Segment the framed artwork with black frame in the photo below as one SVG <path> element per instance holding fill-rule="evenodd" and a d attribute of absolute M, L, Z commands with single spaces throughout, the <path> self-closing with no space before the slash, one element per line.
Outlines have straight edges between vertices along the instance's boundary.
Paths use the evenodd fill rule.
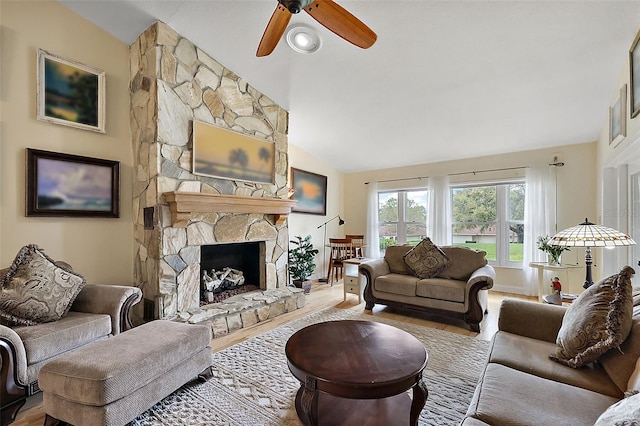
<path fill-rule="evenodd" d="M 640 113 L 640 35 L 640 30 L 634 40 L 629 51 L 630 67 L 630 98 L 631 118 L 633 118 Z"/>
<path fill-rule="evenodd" d="M 296 205 L 292 208 L 292 212 L 305 213 L 319 215 L 326 215 L 327 183 L 327 176 L 322 175 L 298 169 L 291 167 L 291 186 L 295 191 L 291 199 L 298 201 Z"/>
<path fill-rule="evenodd" d="M 38 64 L 37 71 L 37 119 L 53 123 L 101 133 L 105 133 L 105 114 L 106 102 L 105 97 L 106 79 L 104 71 L 61 57 L 38 48 L 37 57 Z"/>
<path fill-rule="evenodd" d="M 115 161 L 74 155 L 26 148 L 26 216 L 69 217 L 95 217 L 118 218 L 120 214 L 120 163 Z"/>

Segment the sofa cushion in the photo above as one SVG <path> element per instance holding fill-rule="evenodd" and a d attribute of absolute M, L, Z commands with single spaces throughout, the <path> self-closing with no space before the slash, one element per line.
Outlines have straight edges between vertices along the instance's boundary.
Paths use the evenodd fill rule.
<path fill-rule="evenodd" d="M 376 277 L 374 285 L 376 291 L 414 297 L 416 294 L 416 286 L 419 279 L 413 275 L 393 274 L 383 275 L 385 276 Z"/>
<path fill-rule="evenodd" d="M 556 348 L 554 343 L 522 336 L 502 331 L 498 331 L 493 337 L 489 355 L 489 362 L 497 363 L 540 377 L 560 382 L 617 398 L 621 398 L 623 393 L 607 374 L 603 368 L 596 363 L 590 363 L 579 369 L 571 368 L 549 359 L 548 354 Z"/>
<path fill-rule="evenodd" d="M 423 279 L 417 282 L 416 293 L 417 296 L 449 301 L 455 302 L 464 303 L 466 294 L 466 282 L 457 280 L 438 278 L 431 278 L 427 279 Z"/>
<path fill-rule="evenodd" d="M 386 248 L 384 258 L 388 265 L 391 273 L 400 274 L 406 274 L 404 275 L 412 274 L 405 263 L 403 258 L 406 253 L 414 247 L 410 245 L 393 245 Z"/>
<path fill-rule="evenodd" d="M 639 393 L 623 399 L 609 407 L 597 420 L 594 426 L 613 426 L 621 425 L 632 426 L 640 424 L 640 393 Z"/>
<path fill-rule="evenodd" d="M 79 292 L 85 284 L 85 279 L 71 269 L 59 266 L 51 259 L 37 246 L 32 244 L 24 247 L 20 250 L 9 269 L 8 273 L 0 280 L 0 317 L 14 324 L 33 325 L 44 322 L 56 321 L 65 316 Z"/>
<path fill-rule="evenodd" d="M 487 265 L 486 252 L 484 251 L 471 249 L 463 246 L 440 246 L 440 248 L 450 260 L 450 265 L 438 274 L 439 277 L 461 280 L 468 280 L 472 273 L 476 270 L 486 265 Z"/>
<path fill-rule="evenodd" d="M 631 280 L 634 270 L 627 265 L 620 272 L 593 285 L 580 295 L 567 310 L 565 315 L 556 341 L 558 348 L 551 358 L 565 365 L 575 368 L 596 360 L 603 354 L 609 350 L 617 347 L 625 340 L 631 329 L 633 304 Z"/>
<path fill-rule="evenodd" d="M 620 399 L 533 375 L 495 363 L 489 363 L 476 389 L 468 410 L 467 415 L 493 425 L 539 426 L 544 425 L 592 425 L 605 410 Z"/>
<path fill-rule="evenodd" d="M 414 275 L 422 279 L 430 278 L 436 276 L 450 264 L 449 258 L 426 236 L 420 243 L 406 253 L 403 257 L 404 262 Z"/>
<path fill-rule="evenodd" d="M 70 311 L 65 317 L 58 321 L 40 324 L 36 327 L 30 326 L 16 326 L 12 328 L 20 337 L 25 347 L 28 364 L 33 364 L 86 345 L 100 339 L 111 335 L 111 317 L 106 314 L 92 314 Z"/>

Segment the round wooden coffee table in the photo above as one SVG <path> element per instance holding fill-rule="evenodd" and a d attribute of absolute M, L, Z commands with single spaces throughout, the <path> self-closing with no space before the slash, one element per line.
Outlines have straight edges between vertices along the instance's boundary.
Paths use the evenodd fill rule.
<path fill-rule="evenodd" d="M 295 405 L 298 416 L 306 425 L 329 424 L 352 424 L 417 425 L 419 415 L 426 402 L 428 391 L 422 380 L 422 374 L 428 360 L 428 355 L 423 344 L 409 333 L 391 326 L 369 321 L 342 320 L 326 322 L 310 325 L 294 333 L 287 342 L 285 349 L 289 369 L 301 384 L 296 396 Z M 412 398 L 406 393 L 413 388 Z"/>

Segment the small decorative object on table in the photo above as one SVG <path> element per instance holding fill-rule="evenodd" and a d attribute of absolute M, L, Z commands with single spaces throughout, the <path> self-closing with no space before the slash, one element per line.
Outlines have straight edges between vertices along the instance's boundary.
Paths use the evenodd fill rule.
<path fill-rule="evenodd" d="M 537 242 L 538 249 L 546 253 L 547 253 L 550 265 L 561 265 L 561 256 L 564 251 L 568 251 L 569 247 L 563 246 L 549 245 L 550 236 L 547 235 L 538 237 Z"/>
<path fill-rule="evenodd" d="M 561 292 L 562 286 L 559 280 L 559 277 L 555 276 L 552 278 L 551 287 L 554 295 L 555 294 L 561 294 Z"/>

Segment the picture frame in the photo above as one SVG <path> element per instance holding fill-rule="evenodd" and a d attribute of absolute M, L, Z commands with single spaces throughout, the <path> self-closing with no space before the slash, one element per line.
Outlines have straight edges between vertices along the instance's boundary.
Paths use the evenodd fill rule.
<path fill-rule="evenodd" d="M 625 83 L 620 90 L 620 94 L 609 109 L 609 144 L 614 147 L 622 141 L 626 136 L 626 107 L 627 103 L 626 100 L 627 86 Z"/>
<path fill-rule="evenodd" d="M 105 123 L 106 95 L 106 77 L 104 71 L 70 60 L 38 48 L 37 55 L 37 119 L 48 122 L 101 133 L 106 133 Z"/>
<path fill-rule="evenodd" d="M 202 176 L 259 183 L 275 183 L 275 143 L 206 123 L 193 120 L 193 147 L 192 170 L 194 174 Z"/>
<path fill-rule="evenodd" d="M 291 177 L 290 175 L 291 188 L 295 190 L 292 199 L 297 201 L 296 205 L 292 208 L 292 212 L 304 213 L 318 215 L 326 215 L 327 183 L 327 176 L 291 167 Z"/>
<path fill-rule="evenodd" d="M 120 217 L 120 163 L 115 161 L 27 148 L 26 153 L 26 216 L 65 217 L 93 217 L 116 218 Z"/>
<path fill-rule="evenodd" d="M 636 117 L 640 112 L 640 32 L 639 30 L 631 46 L 629 53 L 630 75 L 630 106 L 631 118 Z"/>

